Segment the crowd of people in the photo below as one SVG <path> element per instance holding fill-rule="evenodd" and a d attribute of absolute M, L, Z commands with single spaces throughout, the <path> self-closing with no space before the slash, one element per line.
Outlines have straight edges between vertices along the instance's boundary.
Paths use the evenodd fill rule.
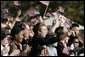
<path fill-rule="evenodd" d="M 44 22 L 45 20 L 42 16 L 38 15 L 36 19 L 36 17 L 33 17 L 29 18 L 30 20 L 26 22 L 23 22 L 22 19 L 21 21 L 19 17 L 21 13 L 20 13 L 21 11 L 19 10 L 16 15 L 18 16 L 6 16 L 5 16 L 6 15 L 7 14 L 2 14 L 2 15 L 1 17 L 1 56 L 84 56 L 84 43 L 82 41 L 80 36 L 79 35 L 80 31 L 79 33 L 79 25 L 75 23 L 71 24 L 73 25 L 69 27 L 71 28 L 68 28 L 68 32 L 64 32 L 64 27 L 59 25 L 62 23 L 58 20 L 58 18 L 53 20 L 52 22 L 52 26 L 51 27 L 47 27 Z M 3 15 L 6 17 L 3 17 L 2 17 Z M 5 11 L 7 11 L 6 8 Z"/>

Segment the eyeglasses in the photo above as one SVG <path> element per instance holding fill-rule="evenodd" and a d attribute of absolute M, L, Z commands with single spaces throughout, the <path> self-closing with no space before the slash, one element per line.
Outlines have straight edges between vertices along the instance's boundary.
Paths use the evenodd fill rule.
<path fill-rule="evenodd" d="M 80 42 L 76 42 L 74 43 L 78 43 Z"/>

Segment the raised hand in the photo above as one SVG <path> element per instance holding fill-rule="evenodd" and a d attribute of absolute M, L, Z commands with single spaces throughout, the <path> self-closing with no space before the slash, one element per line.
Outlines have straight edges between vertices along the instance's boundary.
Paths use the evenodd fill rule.
<path fill-rule="evenodd" d="M 10 55 L 11 56 L 18 56 L 20 52 L 20 50 L 16 49 L 14 50 L 13 51 Z"/>

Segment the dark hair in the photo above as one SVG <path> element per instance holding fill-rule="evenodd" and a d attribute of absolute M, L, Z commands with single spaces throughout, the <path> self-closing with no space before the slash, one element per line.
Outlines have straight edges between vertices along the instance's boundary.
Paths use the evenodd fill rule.
<path fill-rule="evenodd" d="M 71 29 L 74 27 L 79 27 L 79 25 L 75 23 L 74 22 L 70 28 Z"/>
<path fill-rule="evenodd" d="M 18 13 L 18 9 L 15 7 L 13 6 L 8 9 L 9 10 L 9 14 L 13 17 L 15 18 L 18 14 L 17 11 Z"/>
<path fill-rule="evenodd" d="M 33 25 L 33 30 L 34 34 L 36 34 L 37 36 L 38 32 L 38 31 L 40 23 L 37 23 L 34 27 Z"/>
<path fill-rule="evenodd" d="M 41 25 L 46 26 L 43 24 L 37 23 L 33 28 L 34 35 L 35 33 L 37 36 L 38 32 L 39 30 L 40 32 L 40 27 Z"/>
<path fill-rule="evenodd" d="M 3 23 L 7 22 L 9 20 L 6 18 L 2 18 L 1 21 Z"/>
<path fill-rule="evenodd" d="M 24 30 L 25 26 L 24 23 L 17 21 L 14 26 L 12 30 L 11 31 L 12 41 L 14 39 L 16 34 L 17 34 L 21 31 Z"/>
<path fill-rule="evenodd" d="M 1 33 L 1 39 L 3 40 L 6 36 L 6 34 L 2 32 Z"/>
<path fill-rule="evenodd" d="M 79 47 L 83 47 L 83 43 L 80 41 L 78 37 L 74 37 L 74 40 L 77 39 L 78 39 Z M 75 42 L 76 41 L 74 41 L 74 42 Z"/>
<path fill-rule="evenodd" d="M 55 33 L 58 34 L 62 32 L 63 31 L 63 27 L 61 26 L 57 28 L 56 27 Z"/>
<path fill-rule="evenodd" d="M 62 26 L 58 26 L 60 27 L 56 28 L 55 32 L 58 38 L 58 41 L 60 41 L 60 36 L 63 32 L 64 34 L 63 27 Z"/>
<path fill-rule="evenodd" d="M 61 33 L 59 37 L 59 40 L 63 40 L 65 37 L 69 37 L 68 36 L 66 33 L 62 32 Z"/>

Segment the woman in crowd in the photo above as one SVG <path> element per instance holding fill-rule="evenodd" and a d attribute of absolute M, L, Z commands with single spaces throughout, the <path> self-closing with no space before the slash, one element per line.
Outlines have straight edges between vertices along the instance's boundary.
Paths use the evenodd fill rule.
<path fill-rule="evenodd" d="M 5 33 L 1 32 L 1 56 L 8 56 L 9 54 L 10 48 L 9 43 L 10 45 L 10 41 L 9 38 L 10 40 L 9 35 L 8 37 Z"/>
<path fill-rule="evenodd" d="M 46 46 L 51 44 L 57 42 L 57 37 L 51 36 L 46 35 L 48 34 L 48 30 L 46 26 L 44 24 L 40 24 L 38 28 L 38 31 L 35 31 L 39 34 L 35 34 L 33 38 L 32 39 L 32 44 L 33 42 L 32 46 L 33 48 L 30 54 L 30 56 L 36 56 L 41 54 L 39 53 L 43 53 L 40 51 L 44 49 L 43 46 L 43 45 L 47 45 Z M 55 31 L 55 27 L 56 29 L 59 25 L 57 19 L 54 25 L 55 26 L 53 26 L 51 31 L 54 32 Z"/>
<path fill-rule="evenodd" d="M 28 46 L 29 38 L 30 30 L 29 26 L 25 23 L 21 22 L 16 22 L 15 25 L 11 31 L 11 36 L 12 42 L 10 44 L 11 49 L 10 50 L 10 56 L 15 56 L 19 55 L 17 56 L 22 55 L 20 56 L 26 55 L 27 52 L 30 51 L 29 44 Z M 15 51 L 16 51 L 16 52 L 15 53 Z"/>
<path fill-rule="evenodd" d="M 69 39 L 68 35 L 62 32 L 61 33 L 60 37 L 59 35 L 60 39 L 59 37 L 60 40 L 57 45 L 57 48 L 58 56 L 68 56 L 69 54 L 69 47 L 68 49 L 67 44 Z"/>
<path fill-rule="evenodd" d="M 72 56 L 79 56 L 79 51 L 80 53 L 82 49 L 83 52 L 83 46 L 79 40 L 78 37 L 75 37 L 75 39 L 73 43 L 72 43 L 70 47 L 70 51 L 69 55 Z"/>

